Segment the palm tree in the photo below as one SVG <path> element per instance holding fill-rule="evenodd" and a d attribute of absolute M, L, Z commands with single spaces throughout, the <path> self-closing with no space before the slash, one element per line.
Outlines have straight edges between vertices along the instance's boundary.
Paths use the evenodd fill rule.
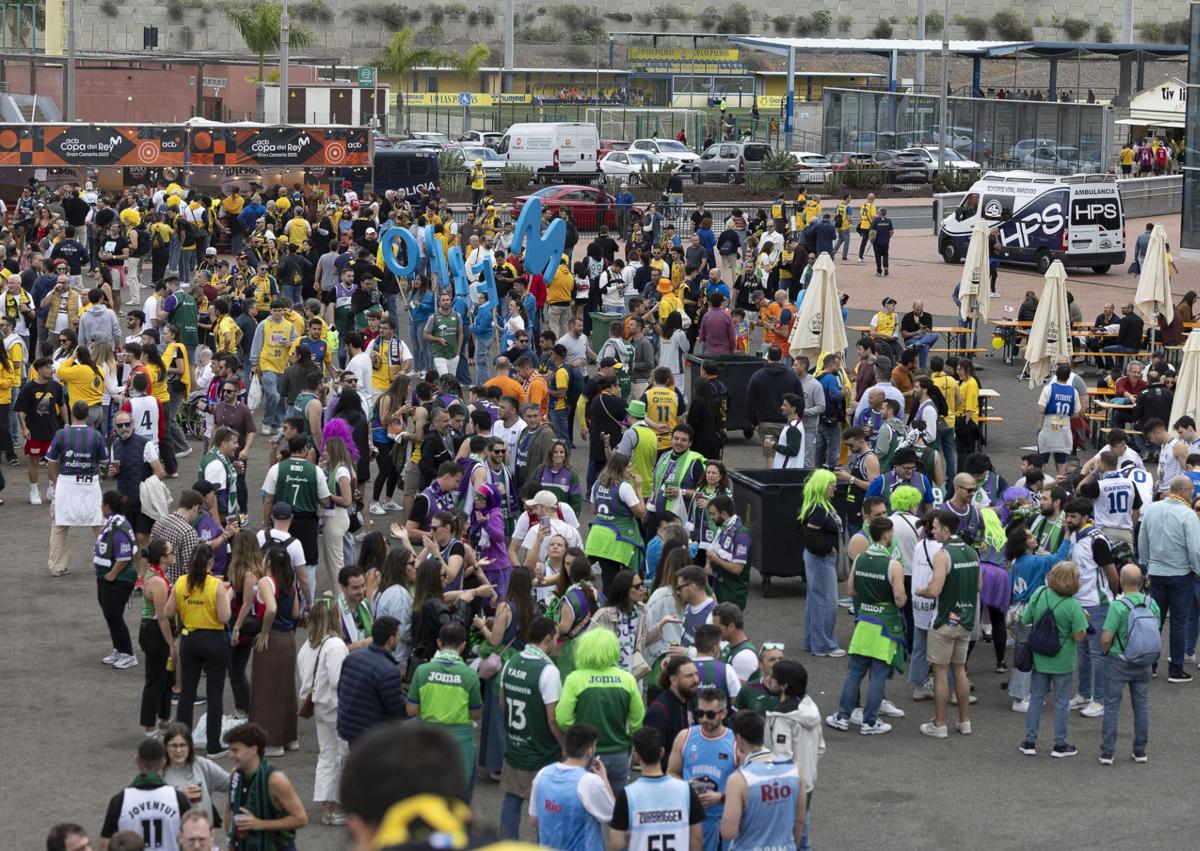
<path fill-rule="evenodd" d="M 490 58 L 490 49 L 486 44 L 477 43 L 465 51 L 461 57 L 455 56 L 450 58 L 450 64 L 463 76 L 466 90 L 470 91 L 479 78 L 483 64 Z M 471 129 L 470 106 L 466 105 L 464 109 L 464 132 Z"/>
<path fill-rule="evenodd" d="M 380 72 L 396 76 L 401 102 L 398 109 L 400 128 L 402 132 L 404 128 L 403 98 L 407 78 L 415 68 L 422 66 L 436 66 L 450 65 L 453 61 L 450 56 L 433 48 L 421 47 L 416 46 L 413 32 L 407 28 L 397 31 L 379 56 L 370 63 Z"/>
<path fill-rule="evenodd" d="M 224 6 L 223 12 L 239 32 L 249 49 L 258 55 L 258 80 L 264 80 L 264 57 L 266 53 L 278 51 L 280 44 L 282 6 L 279 0 L 267 0 L 263 2 Z M 289 47 L 304 48 L 315 43 L 315 34 L 301 25 L 289 23 Z"/>

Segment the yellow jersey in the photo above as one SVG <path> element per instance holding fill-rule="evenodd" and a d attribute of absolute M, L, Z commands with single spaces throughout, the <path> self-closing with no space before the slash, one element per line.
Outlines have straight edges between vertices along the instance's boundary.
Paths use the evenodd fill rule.
<path fill-rule="evenodd" d="M 668 426 L 668 430 L 657 435 L 658 450 L 669 449 L 671 444 L 671 432 L 676 424 L 678 413 L 678 398 L 673 387 L 651 387 L 646 392 L 647 419 L 655 423 Z"/>
<path fill-rule="evenodd" d="M 275 278 L 269 275 L 265 276 L 256 275 L 249 280 L 249 285 L 254 287 L 254 297 L 259 310 L 263 313 L 269 312 L 272 300 L 279 294 L 279 289 Z"/>
<path fill-rule="evenodd" d="M 185 632 L 200 630 L 223 630 L 225 625 L 220 622 L 217 612 L 216 601 L 220 588 L 220 580 L 210 574 L 206 577 L 202 587 L 196 591 L 189 590 L 187 575 L 180 577 L 175 584 L 175 591 L 177 603 L 177 610 Z"/>
<path fill-rule="evenodd" d="M 169 401 L 169 391 L 167 383 L 167 378 L 165 369 L 161 369 L 154 364 L 147 364 L 146 369 L 151 381 L 150 393 L 165 406 Z"/>
<path fill-rule="evenodd" d="M 291 244 L 298 246 L 304 241 L 308 239 L 309 229 L 307 220 L 301 217 L 293 217 L 287 224 L 286 228 L 288 237 Z"/>
<path fill-rule="evenodd" d="M 169 368 L 173 361 L 177 357 L 182 359 L 182 366 L 183 370 L 181 378 L 186 392 L 190 392 L 191 388 L 191 372 L 186 349 L 180 342 L 175 342 L 168 345 L 163 354 L 163 359 Z"/>
<path fill-rule="evenodd" d="M 303 336 L 305 332 L 305 320 L 303 316 L 294 310 L 289 309 L 285 309 L 284 316 L 293 326 L 299 336 Z"/>
<path fill-rule="evenodd" d="M 869 231 L 872 223 L 877 214 L 877 208 L 875 204 L 871 203 L 865 203 L 860 206 L 860 218 L 858 224 L 857 229 L 861 231 Z"/>
<path fill-rule="evenodd" d="M 570 376 L 568 371 L 565 366 L 561 366 L 554 370 L 551 380 L 552 386 L 555 391 L 566 391 L 569 385 Z M 554 410 L 559 411 L 563 411 L 567 410 L 568 404 L 565 392 L 563 396 L 558 398 L 550 397 L 551 404 Z"/>
<path fill-rule="evenodd" d="M 76 363 L 73 355 L 62 362 L 57 370 L 57 376 L 64 386 L 72 402 L 83 401 L 91 406 L 100 404 L 104 393 L 105 381 L 103 373 L 99 367 L 93 367 Z"/>
<path fill-rule="evenodd" d="M 288 354 L 297 335 L 294 326 L 285 319 L 278 321 L 268 318 L 260 325 L 261 339 L 258 366 L 262 372 L 283 373 L 288 365 Z"/>
<path fill-rule="evenodd" d="M 229 354 L 237 352 L 241 332 L 236 322 L 226 314 L 220 318 L 214 330 L 217 352 L 221 354 Z"/>
<path fill-rule="evenodd" d="M 482 191 L 485 185 L 486 173 L 482 167 L 474 167 L 470 174 L 470 189 Z"/>

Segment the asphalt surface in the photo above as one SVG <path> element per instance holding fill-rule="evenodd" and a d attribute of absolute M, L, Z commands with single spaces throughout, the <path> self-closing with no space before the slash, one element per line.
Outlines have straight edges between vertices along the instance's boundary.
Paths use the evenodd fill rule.
<path fill-rule="evenodd" d="M 1073 760 L 1051 760 L 1052 720 L 1044 715 L 1039 757 L 1018 754 L 1025 716 L 1012 713 L 1000 685 L 1008 676 L 993 673 L 992 647 L 980 643 L 971 664 L 979 702 L 970 709 L 975 735 L 934 741 L 921 736 L 917 726 L 932 715 L 932 703 L 913 704 L 907 682 L 890 682 L 887 696 L 908 713 L 889 735 L 869 737 L 825 728 L 827 750 L 822 760 L 814 799 L 812 838 L 818 847 L 960 847 L 985 843 L 995 848 L 1083 848 L 1132 841 L 1146 848 L 1178 847 L 1181 836 L 1193 827 L 1194 729 L 1196 698 L 1200 684 L 1168 685 L 1160 678 L 1151 689 L 1150 764 L 1138 766 L 1129 761 L 1132 721 L 1125 704 L 1115 766 L 1104 768 L 1097 763 L 1101 719 L 1071 718 L 1070 739 L 1081 751 Z M 46 569 L 48 509 L 28 505 L 23 468 L 5 468 L 8 486 L 0 516 L 5 556 L 6 592 L 0 600 L 7 646 L 0 665 L 0 716 L 5 719 L 0 777 L 5 849 L 41 847 L 48 827 L 60 821 L 77 821 L 98 837 L 108 799 L 133 778 L 132 756 L 142 735 L 137 719 L 143 668 L 116 671 L 100 663 L 110 644 L 95 598 L 88 531 L 72 531 L 70 575 L 52 580 Z M 846 667 L 845 659 L 816 658 L 800 652 L 804 599 L 800 580 L 775 580 L 769 600 L 762 597 L 756 571 L 748 611 L 748 630 L 753 640 L 785 641 L 788 657 L 802 660 L 810 672 L 810 692 L 825 716 L 834 711 Z M 998 357 L 981 359 L 981 384 L 1003 394 L 995 408 L 1006 420 L 991 430 L 990 452 L 1005 476 L 1014 478 L 1021 446 L 1033 441 L 1036 395 Z M 319 825 L 320 806 L 311 803 L 316 747 L 312 722 L 300 720 L 302 749 L 274 761 L 295 783 L 313 821 L 298 837 L 298 848 L 323 851 L 347 847 L 343 830 Z M 500 798 L 495 783 L 479 780 L 474 803 L 482 824 L 497 826 Z M 761 467 L 760 448 L 738 436 L 729 445 L 725 460 L 736 468 Z M 266 441 L 259 441 L 250 468 L 251 493 L 256 493 L 265 471 Z M 196 474 L 198 453 L 181 461 L 181 478 L 169 482 L 176 494 Z M 838 618 L 839 643 L 848 644 L 853 621 L 843 613 Z M 573 456 L 576 469 L 587 468 L 583 448 Z M 131 607 L 126 618 L 134 630 L 140 610 Z M 850 323 L 864 322 L 867 314 L 855 312 Z M 898 274 L 894 284 L 900 293 L 905 283 Z"/>

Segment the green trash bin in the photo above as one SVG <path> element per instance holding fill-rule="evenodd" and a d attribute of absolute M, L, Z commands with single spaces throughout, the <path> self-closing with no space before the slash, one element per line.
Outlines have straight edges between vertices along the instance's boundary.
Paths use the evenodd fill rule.
<path fill-rule="evenodd" d="M 590 316 L 592 324 L 590 339 L 591 351 L 598 352 L 610 335 L 610 326 L 615 322 L 621 322 L 624 317 L 620 314 L 600 312 L 592 312 Z"/>

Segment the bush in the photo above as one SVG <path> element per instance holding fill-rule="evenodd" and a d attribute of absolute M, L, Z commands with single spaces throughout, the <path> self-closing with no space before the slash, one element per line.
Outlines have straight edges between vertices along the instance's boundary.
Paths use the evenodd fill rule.
<path fill-rule="evenodd" d="M 876 23 L 871 32 L 871 37 L 878 39 L 889 39 L 893 37 L 894 29 L 890 21 L 886 20 L 881 20 Z"/>
<path fill-rule="evenodd" d="M 608 12 L 604 14 L 604 18 L 610 20 L 620 23 L 629 23 L 633 21 L 633 14 L 622 12 Z"/>
<path fill-rule="evenodd" d="M 418 41 L 426 43 L 440 43 L 446 41 L 446 35 L 444 29 L 440 25 L 432 24 L 425 27 L 416 33 L 416 37 Z"/>
<path fill-rule="evenodd" d="M 826 10 L 819 10 L 808 17 L 802 16 L 795 18 L 795 32 L 797 36 L 803 37 L 828 35 L 833 22 L 831 13 Z"/>
<path fill-rule="evenodd" d="M 653 15 L 649 12 L 641 12 L 636 15 L 638 23 L 645 27 L 649 27 L 653 22 Z"/>
<path fill-rule="evenodd" d="M 744 3 L 736 2 L 726 8 L 717 26 L 717 32 L 722 33 L 748 33 L 752 31 L 751 12 Z"/>
<path fill-rule="evenodd" d="M 464 172 L 462 173 L 441 173 L 439 189 L 443 192 L 453 194 L 462 192 L 466 189 L 468 181 L 468 174 Z"/>
<path fill-rule="evenodd" d="M 938 193 L 949 192 L 954 193 L 967 191 L 981 177 L 981 171 L 977 169 L 961 169 L 947 168 L 940 171 L 933 180 L 933 192 Z"/>
<path fill-rule="evenodd" d="M 534 174 L 532 169 L 521 165 L 505 165 L 501 171 L 502 185 L 507 190 L 519 190 L 524 188 L 532 182 Z"/>
<path fill-rule="evenodd" d="M 844 34 L 849 33 L 852 25 L 852 19 L 849 17 L 840 17 L 837 22 L 837 28 L 839 33 Z"/>
<path fill-rule="evenodd" d="M 1027 23 L 1021 14 L 1012 9 L 1002 9 L 993 15 L 991 25 L 997 34 L 1003 39 L 1015 41 L 1027 41 L 1033 39 L 1033 27 Z"/>
<path fill-rule="evenodd" d="M 484 24 L 489 27 L 494 26 L 496 22 L 496 14 L 492 9 L 488 8 L 480 12 L 481 19 Z M 414 14 L 417 12 L 414 9 Z"/>
<path fill-rule="evenodd" d="M 660 193 L 666 190 L 675 166 L 667 162 L 657 164 L 651 163 L 644 164 L 640 169 L 636 177 L 636 181 L 643 186 Z"/>
<path fill-rule="evenodd" d="M 1092 26 L 1091 22 L 1084 19 L 1074 18 L 1068 17 L 1061 22 L 1061 28 L 1067 37 L 1073 41 L 1080 41 L 1090 31 Z"/>
<path fill-rule="evenodd" d="M 1166 23 L 1164 26 L 1164 39 L 1167 43 L 1186 44 L 1189 42 L 1190 34 L 1190 22 L 1185 19 Z"/>
<path fill-rule="evenodd" d="M 941 12 L 935 10 L 927 13 L 925 17 L 925 21 L 926 33 L 939 33 L 943 30 L 945 23 L 944 18 Z"/>
<path fill-rule="evenodd" d="M 445 8 L 447 15 L 454 19 L 461 19 L 468 11 L 467 5 L 456 2 L 448 4 Z"/>
<path fill-rule="evenodd" d="M 985 19 L 978 17 L 972 17 L 956 16 L 954 20 L 955 24 L 963 27 L 968 38 L 972 40 L 982 40 L 987 38 L 989 29 L 989 24 Z"/>
<path fill-rule="evenodd" d="M 850 163 L 841 173 L 842 182 L 846 189 L 855 190 L 872 190 L 882 187 L 886 182 L 886 172 L 881 166 L 874 164 Z"/>
<path fill-rule="evenodd" d="M 114 0 L 105 0 L 100 5 L 101 12 L 104 16 L 112 18 L 118 17 L 120 12 L 117 2 Z"/>
<path fill-rule="evenodd" d="M 1108 23 L 1103 23 L 1096 27 L 1093 35 L 1094 41 L 1102 43 L 1113 43 L 1115 40 L 1115 34 L 1113 26 Z"/>
<path fill-rule="evenodd" d="M 604 36 L 605 30 L 602 18 L 590 10 L 579 5 L 570 4 L 556 7 L 551 10 L 551 17 L 559 21 L 572 36 L 572 40 L 578 43 L 587 42 L 593 42 Z"/>
<path fill-rule="evenodd" d="M 786 15 L 778 15 L 771 19 L 772 24 L 776 33 L 781 34 L 785 34 L 791 29 L 791 21 Z M 797 35 L 803 35 L 807 33 L 801 31 L 801 24 L 807 19 L 799 18 L 796 22 Z"/>
<path fill-rule="evenodd" d="M 564 59 L 570 66 L 584 68 L 594 63 L 594 57 L 590 51 L 583 47 L 577 44 L 572 44 L 565 49 L 563 53 Z"/>
<path fill-rule="evenodd" d="M 302 21 L 312 23 L 329 23 L 333 21 L 334 16 L 332 11 L 323 0 L 303 0 L 303 2 L 289 6 L 289 13 Z"/>
<path fill-rule="evenodd" d="M 699 14 L 699 21 L 702 28 L 707 31 L 710 31 L 717 26 L 721 15 L 719 10 L 714 6 L 707 6 Z"/>
<path fill-rule="evenodd" d="M 795 185 L 798 178 L 799 165 L 793 154 L 783 151 L 772 153 L 763 159 L 760 170 L 756 176 L 770 179 L 771 188 L 779 190 L 789 188 Z M 756 173 L 751 172 L 749 176 Z"/>
<path fill-rule="evenodd" d="M 446 15 L 445 10 L 441 7 L 433 6 L 429 8 L 430 18 L 433 23 L 440 26 L 444 22 Z"/>
<path fill-rule="evenodd" d="M 396 30 L 406 27 L 409 21 L 409 17 L 405 9 L 398 4 L 378 3 L 370 8 L 370 17 L 385 28 Z"/>
<path fill-rule="evenodd" d="M 515 32 L 515 41 L 539 44 L 555 44 L 560 43 L 565 39 L 561 29 L 549 24 L 545 25 L 531 26 L 519 29 Z"/>
<path fill-rule="evenodd" d="M 691 14 L 682 7 L 671 4 L 660 4 L 654 8 L 652 13 L 654 17 L 660 24 L 663 30 L 669 29 L 672 23 L 686 23 L 691 20 Z"/>

